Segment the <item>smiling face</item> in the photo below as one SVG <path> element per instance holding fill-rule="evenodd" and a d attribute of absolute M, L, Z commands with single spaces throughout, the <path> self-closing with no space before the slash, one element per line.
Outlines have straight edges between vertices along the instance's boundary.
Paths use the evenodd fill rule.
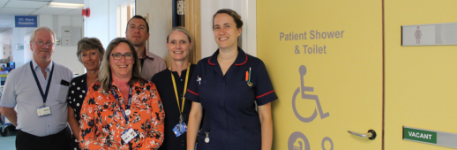
<path fill-rule="evenodd" d="M 131 19 L 127 26 L 126 34 L 126 38 L 131 41 L 134 46 L 140 46 L 144 45 L 146 40 L 148 40 L 149 36 L 149 34 L 147 31 L 147 26 L 145 21 L 141 19 L 137 18 L 132 18 L 134 19 Z"/>
<path fill-rule="evenodd" d="M 82 62 L 84 66 L 87 70 L 88 71 L 98 71 L 100 66 L 101 58 L 99 51 L 96 49 L 90 49 L 92 50 L 87 50 L 82 52 L 80 57 Z"/>
<path fill-rule="evenodd" d="M 125 79 L 130 79 L 132 75 L 132 72 L 134 61 L 135 60 L 132 55 L 133 55 L 128 44 L 123 42 L 120 42 L 111 52 L 109 58 L 109 64 L 111 69 L 111 73 L 113 77 Z M 126 59 L 126 56 L 123 56 L 119 59 L 118 60 L 114 58 L 113 54 L 120 54 L 124 55 L 129 54 L 131 55 L 131 59 Z"/>
<path fill-rule="evenodd" d="M 215 40 L 218 45 L 220 49 L 227 49 L 236 48 L 237 46 L 237 40 L 241 33 L 241 27 L 239 30 L 236 26 L 236 24 L 233 18 L 229 15 L 225 13 L 219 13 L 221 14 L 217 14 L 214 18 L 213 29 Z"/>
<path fill-rule="evenodd" d="M 167 46 L 169 52 L 171 56 L 174 61 L 184 61 L 187 59 L 191 46 L 192 48 L 192 43 L 190 42 L 188 37 L 185 33 L 178 31 L 175 30 L 170 34 L 168 39 Z"/>
<path fill-rule="evenodd" d="M 38 30 L 37 32 L 36 30 L 35 36 L 33 40 L 30 44 L 31 49 L 33 52 L 33 56 L 34 60 L 39 61 L 51 61 L 52 56 L 55 47 L 53 34 L 51 32 L 44 30 Z M 53 44 L 49 46 L 47 43 L 51 43 Z M 40 43 L 43 43 L 43 45 L 38 44 Z"/>

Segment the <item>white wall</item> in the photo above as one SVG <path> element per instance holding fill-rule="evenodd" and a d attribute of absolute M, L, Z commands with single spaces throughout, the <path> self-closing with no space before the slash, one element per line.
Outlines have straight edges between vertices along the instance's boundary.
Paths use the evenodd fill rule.
<path fill-rule="evenodd" d="M 79 27 L 83 32 L 84 30 L 83 16 L 68 16 L 46 15 L 39 15 L 38 21 L 39 19 L 38 27 L 46 26 L 52 29 L 55 33 L 58 40 L 62 40 L 61 31 L 63 27 Z M 81 74 L 85 73 L 84 66 L 78 61 L 76 53 L 77 49 L 77 46 L 62 46 L 60 44 L 55 46 L 55 51 L 52 56 L 53 61 L 57 63 L 61 64 L 69 68 L 76 74 Z M 24 61 L 27 62 L 32 59 L 32 54 L 29 45 L 24 51 Z M 30 36 L 30 33 L 26 35 L 26 36 Z"/>
<path fill-rule="evenodd" d="M 9 55 L 10 52 L 9 51 L 5 51 L 5 56 L 3 52 L 4 52 L 5 45 L 11 45 L 12 38 L 13 36 L 13 32 L 12 27 L 11 29 L 4 31 L 0 33 L 0 59 L 6 59 Z"/>
<path fill-rule="evenodd" d="M 201 0 L 201 44 L 202 48 L 201 53 L 203 58 L 210 56 L 216 51 L 218 47 L 214 39 L 212 27 L 212 23 L 213 15 L 220 9 L 225 8 L 229 8 L 237 12 L 241 17 L 244 24 L 242 30 L 242 49 L 249 54 L 255 56 L 257 55 L 256 28 L 256 0 Z"/>
<path fill-rule="evenodd" d="M 150 29 L 149 34 L 150 32 L 149 45 L 149 51 L 163 58 L 167 55 L 166 40 L 168 33 L 172 28 L 172 0 L 136 0 L 136 14 L 139 15 L 145 16 L 149 15 L 148 21 Z"/>
<path fill-rule="evenodd" d="M 85 8 L 90 8 L 90 17 L 84 17 L 85 19 L 84 25 L 85 29 L 84 34 L 85 37 L 94 37 L 99 38 L 106 50 L 108 45 L 111 40 L 117 37 L 117 28 L 118 30 L 117 24 L 118 20 L 117 19 L 117 7 L 120 5 L 131 2 L 135 2 L 132 0 L 84 0 Z M 125 27 L 123 31 L 125 33 Z"/>
<path fill-rule="evenodd" d="M 109 12 L 109 8 L 108 6 L 109 0 L 84 0 L 85 8 L 90 8 L 90 17 L 83 17 L 85 18 L 84 25 L 85 31 L 84 33 L 84 37 L 95 37 L 99 39 L 102 43 L 105 48 L 106 48 L 109 43 L 111 39 L 109 35 L 109 18 L 108 16 Z"/>
<path fill-rule="evenodd" d="M 33 54 L 30 48 L 30 38 L 31 32 L 36 28 L 12 28 L 11 30 L 4 32 L 0 33 L 0 43 L 1 49 L 0 54 L 1 58 L 3 58 L 3 46 L 6 41 L 10 41 L 11 45 L 11 61 L 15 62 L 17 67 L 21 66 L 26 63 L 32 60 Z M 56 34 L 56 39 L 61 39 L 60 31 L 62 26 L 83 27 L 83 21 L 81 16 L 62 16 L 42 15 L 38 15 L 38 27 L 46 26 L 52 29 Z M 54 62 L 62 64 L 68 67 L 76 73 L 80 74 L 84 73 L 84 68 L 82 64 L 77 60 L 76 52 L 77 48 L 76 46 L 64 46 L 56 45 L 54 53 L 52 57 Z M 20 46 L 24 46 L 21 50 Z"/>
<path fill-rule="evenodd" d="M 29 61 L 33 59 L 33 51 L 32 53 L 31 48 L 29 42 L 30 44 L 30 38 L 31 34 L 27 34 L 26 36 L 25 34 L 23 41 L 24 39 L 24 60 L 29 60 Z"/>
<path fill-rule="evenodd" d="M 16 63 L 16 67 L 18 67 L 22 65 L 28 61 L 31 61 L 23 59 L 26 57 L 24 55 L 27 50 L 24 45 L 26 44 L 24 40 L 24 37 L 31 34 L 30 33 L 35 29 L 33 28 L 13 28 L 13 33 L 11 49 L 11 57 L 10 61 L 14 61 Z"/>

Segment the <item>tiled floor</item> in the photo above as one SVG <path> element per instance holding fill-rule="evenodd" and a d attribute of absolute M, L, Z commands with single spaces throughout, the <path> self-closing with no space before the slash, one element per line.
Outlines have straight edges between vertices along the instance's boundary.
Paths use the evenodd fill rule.
<path fill-rule="evenodd" d="M 6 137 L 0 136 L 0 149 L 3 150 L 16 150 L 15 144 L 16 136 L 17 131 L 12 131 L 14 132 L 9 132 L 11 133 L 7 136 Z"/>

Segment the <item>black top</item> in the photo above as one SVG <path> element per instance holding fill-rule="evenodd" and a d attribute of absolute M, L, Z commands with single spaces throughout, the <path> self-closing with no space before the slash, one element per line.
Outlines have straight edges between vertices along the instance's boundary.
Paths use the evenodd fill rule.
<path fill-rule="evenodd" d="M 71 80 L 70 86 L 67 97 L 67 102 L 68 106 L 72 107 L 76 119 L 79 123 L 80 117 L 80 111 L 84 100 L 86 96 L 87 89 L 86 74 L 83 74 L 83 75 L 76 77 Z M 71 147 L 76 150 L 80 150 L 79 146 L 79 142 L 77 140 L 74 136 L 72 136 Z"/>
<path fill-rule="evenodd" d="M 67 97 L 67 104 L 71 107 L 73 108 L 76 120 L 79 122 L 80 118 L 80 111 L 84 100 L 86 95 L 87 89 L 86 78 L 86 74 L 83 74 L 83 75 L 76 77 L 71 80 L 70 86 Z"/>
<path fill-rule="evenodd" d="M 158 149 L 163 150 L 185 150 L 187 141 L 186 140 L 187 132 L 177 137 L 172 130 L 179 122 L 180 108 L 178 108 L 176 97 L 174 91 L 173 83 L 171 77 L 171 71 L 168 69 L 166 69 L 153 76 L 151 80 L 156 86 L 162 101 L 165 113 L 166 113 L 164 130 L 164 140 L 162 146 Z M 181 77 L 178 76 L 177 72 L 173 72 L 177 88 L 180 106 L 182 107 L 182 102 L 183 92 L 184 88 L 187 69 L 181 72 Z M 183 114 L 185 124 L 188 125 L 188 116 L 191 109 L 191 105 L 192 101 L 186 99 L 185 102 Z M 188 82 L 190 82 L 193 73 L 196 65 L 191 64 L 189 73 Z"/>

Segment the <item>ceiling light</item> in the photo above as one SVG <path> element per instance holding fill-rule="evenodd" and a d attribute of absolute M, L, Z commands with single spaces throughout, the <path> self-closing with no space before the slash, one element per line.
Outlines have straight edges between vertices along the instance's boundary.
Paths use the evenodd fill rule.
<path fill-rule="evenodd" d="M 63 8 L 78 9 L 82 9 L 84 6 L 84 4 L 72 3 L 67 3 L 55 2 L 51 2 L 45 6 L 50 7 Z"/>

